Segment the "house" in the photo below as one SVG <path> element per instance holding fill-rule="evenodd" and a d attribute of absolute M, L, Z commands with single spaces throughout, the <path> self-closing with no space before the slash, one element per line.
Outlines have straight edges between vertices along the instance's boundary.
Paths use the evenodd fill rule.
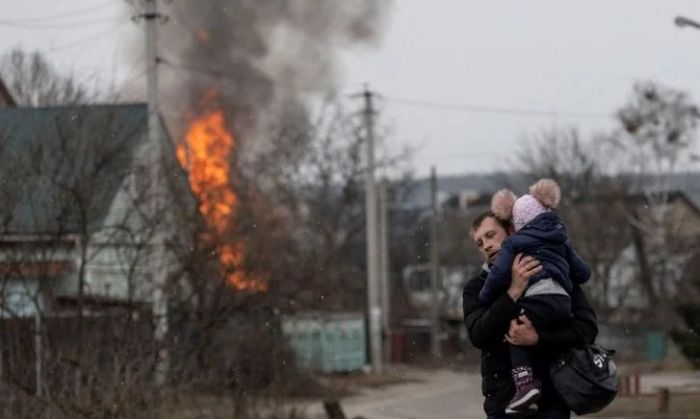
<path fill-rule="evenodd" d="M 619 251 L 613 255 L 604 291 L 598 297 L 606 307 L 615 308 L 609 320 L 614 323 L 621 323 L 641 321 L 644 313 L 664 301 L 679 301 L 684 296 L 691 297 L 699 290 L 694 290 L 683 282 L 686 275 L 685 268 L 690 259 L 698 256 L 697 246 L 700 236 L 700 196 L 692 191 L 673 190 L 664 193 L 663 202 L 653 207 L 647 206 L 645 197 L 636 194 L 627 198 L 640 209 L 641 226 L 633 229 L 629 237 L 621 243 Z M 641 277 L 643 268 L 642 257 L 649 268 L 649 285 L 645 286 Z M 653 213 L 662 212 L 663 221 L 657 228 L 648 218 Z M 634 235 L 636 231 L 642 231 L 636 241 Z M 656 313 L 658 318 L 658 310 L 653 309 Z"/>
<path fill-rule="evenodd" d="M 177 163 L 173 144 L 163 124 L 161 132 L 161 181 L 155 186 L 149 180 L 153 162 L 147 138 L 147 106 L 142 104 L 66 106 L 35 108 L 0 108 L 0 217 L 0 269 L 2 316 L 31 317 L 38 312 L 57 315 L 73 312 L 78 306 L 86 312 L 97 312 L 109 307 L 150 303 L 153 289 L 153 262 L 158 262 L 160 272 L 174 273 L 178 270 L 173 248 L 183 246 L 184 226 L 176 224 L 182 213 L 195 213 L 196 203 L 187 183 L 187 175 Z M 167 203 L 156 209 L 154 202 Z"/>

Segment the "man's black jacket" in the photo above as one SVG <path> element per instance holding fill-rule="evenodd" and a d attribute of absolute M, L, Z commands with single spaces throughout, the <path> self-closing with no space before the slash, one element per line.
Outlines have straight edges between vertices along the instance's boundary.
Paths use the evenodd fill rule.
<path fill-rule="evenodd" d="M 481 361 L 482 391 L 485 397 L 484 408 L 487 415 L 503 414 L 506 406 L 514 394 L 515 390 L 510 369 L 510 353 L 504 339 L 511 322 L 519 313 L 519 306 L 505 293 L 496 298 L 492 304 L 484 305 L 479 300 L 479 293 L 484 284 L 487 273 L 483 270 L 480 275 L 468 281 L 463 290 L 463 298 L 464 318 L 469 338 L 474 346 L 482 351 Z M 595 314 L 579 285 L 575 285 L 571 294 L 572 306 L 572 318 L 568 325 L 553 331 L 538 331 L 539 341 L 536 346 L 532 347 L 533 365 L 536 377 L 542 381 L 542 396 L 538 404 L 541 410 L 562 405 L 552 385 L 547 372 L 548 364 L 564 351 L 570 348 L 593 343 L 598 333 Z"/>

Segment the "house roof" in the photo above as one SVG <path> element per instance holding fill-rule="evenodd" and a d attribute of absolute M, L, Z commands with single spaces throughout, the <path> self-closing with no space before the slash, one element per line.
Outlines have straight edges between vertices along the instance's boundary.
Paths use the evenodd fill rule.
<path fill-rule="evenodd" d="M 72 106 L 35 108 L 0 108 L 0 196 L 3 233 L 16 234 L 63 234 L 94 230 L 105 217 L 132 162 L 138 145 L 145 137 L 147 126 L 147 106 L 142 104 L 122 105 Z"/>

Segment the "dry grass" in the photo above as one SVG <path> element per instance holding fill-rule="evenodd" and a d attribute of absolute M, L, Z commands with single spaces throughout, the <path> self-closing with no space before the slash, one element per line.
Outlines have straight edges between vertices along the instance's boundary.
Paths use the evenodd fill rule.
<path fill-rule="evenodd" d="M 700 394 L 671 394 L 670 411 L 667 413 L 657 413 L 657 400 L 655 395 L 632 397 L 618 397 L 608 408 L 595 416 L 602 418 L 656 419 L 700 419 Z"/>
<path fill-rule="evenodd" d="M 360 393 L 364 389 L 373 389 L 410 382 L 422 381 L 400 369 L 379 374 L 357 372 L 346 374 L 324 374 L 311 378 L 294 393 L 258 395 L 254 394 L 241 398 L 226 394 L 200 393 L 178 397 L 172 405 L 161 410 L 159 419 L 296 419 L 304 419 L 306 412 L 311 404 L 320 402 L 320 400 L 342 398 Z M 246 413 L 240 412 L 240 402 L 245 403 Z M 238 403 L 239 412 L 235 411 Z"/>

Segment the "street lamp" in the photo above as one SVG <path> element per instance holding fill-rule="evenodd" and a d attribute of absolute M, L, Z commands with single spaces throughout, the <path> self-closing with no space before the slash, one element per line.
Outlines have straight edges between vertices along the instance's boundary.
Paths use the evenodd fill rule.
<path fill-rule="evenodd" d="M 674 22 L 677 26 L 681 28 L 689 26 L 700 30 L 700 23 L 689 18 L 682 16 L 677 16 L 674 20 Z"/>
<path fill-rule="evenodd" d="M 700 30 L 700 23 L 689 18 L 682 16 L 678 16 L 674 18 L 674 23 L 680 28 L 689 26 L 694 28 Z M 696 162 L 700 161 L 700 155 L 694 153 L 690 155 L 690 159 L 692 162 Z"/>

